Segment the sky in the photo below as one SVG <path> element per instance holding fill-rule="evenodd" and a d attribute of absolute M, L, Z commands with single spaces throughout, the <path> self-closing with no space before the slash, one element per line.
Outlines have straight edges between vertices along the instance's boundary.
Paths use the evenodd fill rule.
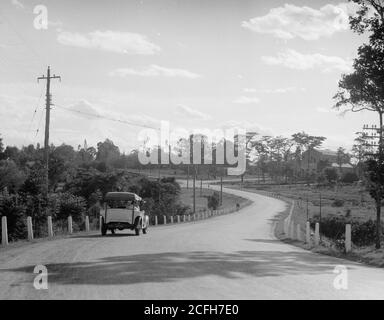
<path fill-rule="evenodd" d="M 325 148 L 351 147 L 356 133 L 366 124 L 376 124 L 376 115 L 368 112 L 342 115 L 332 109 L 335 102 L 332 98 L 338 91 L 338 83 L 342 74 L 350 72 L 358 47 L 367 40 L 365 36 L 355 34 L 349 29 L 348 18 L 356 9 L 351 3 L 327 0 L 306 1 L 194 0 L 86 0 L 82 1 L 66 0 L 0 0 L 0 133 L 5 144 L 18 146 L 40 143 L 44 143 L 45 82 L 37 82 L 50 65 L 53 73 L 62 77 L 62 81 L 52 80 L 53 105 L 51 115 L 50 142 L 56 144 L 68 143 L 76 147 L 87 141 L 88 147 L 109 138 L 125 153 L 138 146 L 138 133 L 145 127 L 160 127 L 160 121 L 169 121 L 171 128 L 198 129 L 216 129 L 239 126 L 262 135 L 289 136 L 300 131 L 327 137 Z M 37 5 L 43 5 L 47 10 L 47 28 L 42 28 L 41 9 Z"/>

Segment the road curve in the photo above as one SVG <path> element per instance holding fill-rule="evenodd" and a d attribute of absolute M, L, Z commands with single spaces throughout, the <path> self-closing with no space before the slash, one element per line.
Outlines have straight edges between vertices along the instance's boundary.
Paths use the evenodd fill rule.
<path fill-rule="evenodd" d="M 230 299 L 384 299 L 384 270 L 326 256 L 315 254 L 281 242 L 276 239 L 273 232 L 274 217 L 285 209 L 286 204 L 278 200 L 242 191 L 225 189 L 225 192 L 237 194 L 255 202 L 238 213 L 193 223 L 152 228 L 148 234 L 137 237 L 128 232 L 102 238 L 97 233 L 29 244 L 9 249 L 0 249 L 0 299 Z M 48 269 L 49 290 L 36 290 L 33 286 L 34 277 L 33 270 L 36 265 L 45 265 Z M 348 268 L 348 290 L 336 290 L 333 284 L 335 277 L 334 270 L 339 264 Z"/>

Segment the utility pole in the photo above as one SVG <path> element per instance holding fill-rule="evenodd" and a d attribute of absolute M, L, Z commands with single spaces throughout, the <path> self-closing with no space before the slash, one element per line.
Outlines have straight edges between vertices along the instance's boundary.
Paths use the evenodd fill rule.
<path fill-rule="evenodd" d="M 52 98 L 50 88 L 51 80 L 55 79 L 59 79 L 61 82 L 61 77 L 55 75 L 51 76 L 51 73 L 50 66 L 48 66 L 47 73 L 47 75 L 38 78 L 38 82 L 40 82 L 40 80 L 46 80 L 46 111 L 45 134 L 44 146 L 45 150 L 45 182 L 46 186 L 45 195 L 46 199 L 48 199 L 49 187 L 49 139 L 50 117 L 50 113 L 52 102 L 51 104 Z"/>
<path fill-rule="evenodd" d="M 223 172 L 221 172 L 220 183 L 220 206 L 224 205 L 223 204 Z"/>
<path fill-rule="evenodd" d="M 363 129 L 365 131 L 372 131 L 371 135 L 368 134 L 366 138 L 374 141 L 371 144 L 367 143 L 366 146 L 371 148 L 372 152 L 366 156 L 377 157 L 378 169 L 378 175 L 383 171 L 384 165 L 384 133 L 383 116 L 383 112 L 380 112 L 380 123 L 379 127 L 376 125 L 370 127 L 369 125 L 365 125 Z M 381 222 L 380 224 L 381 218 L 381 211 L 382 195 L 380 191 L 378 190 L 375 201 L 376 201 L 376 212 L 377 216 L 376 231 L 376 249 L 381 249 Z M 374 152 L 374 148 L 378 148 L 378 154 Z M 376 141 L 378 138 L 378 144 Z"/>
<path fill-rule="evenodd" d="M 194 166 L 193 179 L 193 213 L 196 213 L 196 169 Z"/>
<path fill-rule="evenodd" d="M 190 176 L 189 168 L 189 164 L 187 167 L 187 189 L 189 189 L 189 174 Z"/>
<path fill-rule="evenodd" d="M 322 196 L 320 192 L 320 210 L 319 214 L 320 222 L 319 220 L 320 230 L 320 240 L 322 239 L 321 232 L 322 215 Z"/>

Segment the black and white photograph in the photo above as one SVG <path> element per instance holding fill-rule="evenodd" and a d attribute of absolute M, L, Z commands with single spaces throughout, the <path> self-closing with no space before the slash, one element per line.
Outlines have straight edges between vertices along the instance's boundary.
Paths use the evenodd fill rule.
<path fill-rule="evenodd" d="M 71 300 L 126 301 L 125 310 L 134 311 L 145 319 L 211 317 L 240 319 L 245 313 L 245 301 L 317 301 L 384 300 L 384 61 L 384 0 L 0 0 L 0 300 Z M 99 306 L 111 316 L 116 308 Z"/>

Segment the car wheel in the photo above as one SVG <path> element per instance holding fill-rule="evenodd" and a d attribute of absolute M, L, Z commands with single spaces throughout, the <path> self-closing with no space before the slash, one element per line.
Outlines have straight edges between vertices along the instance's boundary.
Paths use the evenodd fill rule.
<path fill-rule="evenodd" d="M 136 229 L 135 227 L 135 232 L 136 236 L 139 236 L 140 235 L 140 231 L 142 230 L 139 225 Z"/>
<path fill-rule="evenodd" d="M 143 234 L 147 234 L 148 227 L 147 227 L 143 229 L 142 228 Z"/>
<path fill-rule="evenodd" d="M 111 229 L 111 232 L 114 236 L 115 232 L 115 229 Z"/>

